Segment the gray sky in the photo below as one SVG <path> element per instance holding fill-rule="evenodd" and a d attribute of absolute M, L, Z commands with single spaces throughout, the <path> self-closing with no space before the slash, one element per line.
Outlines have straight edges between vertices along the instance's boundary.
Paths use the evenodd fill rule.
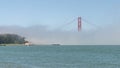
<path fill-rule="evenodd" d="M 80 45 L 78 44 L 85 45 L 94 45 L 92 44 L 97 45 L 95 44 L 101 45 L 102 43 L 102 45 L 106 44 L 110 45 L 109 44 L 113 45 L 111 44 L 116 44 L 116 45 L 120 44 L 120 30 L 119 32 L 120 27 L 119 26 L 120 24 L 116 24 L 118 25 L 111 25 L 111 27 L 107 27 L 98 29 L 93 31 L 94 30 L 90 31 L 83 31 L 79 32 L 65 31 L 48 30 L 46 26 L 35 26 L 27 27 L 11 26 L 4 26 L 0 27 L 1 34 L 2 33 L 16 33 L 22 36 L 26 37 L 27 40 L 33 42 L 31 43 L 40 44 L 51 44 L 55 43 L 66 44 L 76 44 Z"/>

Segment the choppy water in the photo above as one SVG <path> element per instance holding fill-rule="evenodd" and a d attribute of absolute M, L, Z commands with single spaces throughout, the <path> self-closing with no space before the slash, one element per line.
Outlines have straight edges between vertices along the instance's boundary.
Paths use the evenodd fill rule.
<path fill-rule="evenodd" d="M 60 45 L 62 46 L 0 46 L 0 68 L 120 68 L 120 46 L 73 46 L 64 46 Z"/>

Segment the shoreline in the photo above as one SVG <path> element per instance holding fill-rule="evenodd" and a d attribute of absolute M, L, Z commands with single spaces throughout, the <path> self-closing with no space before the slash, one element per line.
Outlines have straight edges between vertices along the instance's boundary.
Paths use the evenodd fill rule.
<path fill-rule="evenodd" d="M 0 44 L 0 46 L 25 46 L 25 44 Z"/>

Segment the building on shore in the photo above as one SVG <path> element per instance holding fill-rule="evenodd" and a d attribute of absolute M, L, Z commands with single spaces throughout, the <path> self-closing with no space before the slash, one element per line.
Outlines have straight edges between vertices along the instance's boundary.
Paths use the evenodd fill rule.
<path fill-rule="evenodd" d="M 29 46 L 30 44 L 30 42 L 29 41 L 25 41 L 24 44 L 24 45 Z"/>

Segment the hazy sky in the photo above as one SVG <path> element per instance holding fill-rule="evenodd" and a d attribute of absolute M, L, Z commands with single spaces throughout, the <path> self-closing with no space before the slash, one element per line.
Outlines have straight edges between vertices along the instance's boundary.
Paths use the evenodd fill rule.
<path fill-rule="evenodd" d="M 120 23 L 120 0 L 0 0 L 0 20 L 1 32 L 5 32 L 9 33 L 16 32 L 15 30 L 17 30 L 18 34 L 22 34 L 33 40 L 33 38 L 39 42 L 44 41 L 48 42 L 50 39 L 48 38 L 52 38 L 53 41 L 48 43 L 56 42 L 68 44 L 77 44 L 100 44 L 100 40 L 102 45 L 105 41 L 103 41 L 101 37 L 103 37 L 103 36 L 110 39 L 106 39 L 106 41 L 112 41 L 112 42 L 115 41 L 114 44 L 118 44 L 120 42 L 119 37 L 119 29 L 117 25 L 120 25 L 119 23 Z M 81 33 L 77 33 L 77 17 L 80 16 L 84 19 L 88 21 L 89 21 L 90 24 L 88 24 L 83 21 L 83 26 L 82 24 L 83 29 Z M 72 24 L 64 27 L 64 28 L 60 26 L 72 21 L 74 19 L 76 19 Z M 68 40 L 69 41 L 64 42 L 65 38 L 68 34 L 68 38 L 65 39 Z M 117 36 L 115 38 L 114 36 L 117 32 Z M 111 44 L 111 42 L 108 42 L 105 44 Z M 48 34 L 48 35 L 45 33 L 51 33 L 51 35 Z M 94 39 L 93 41 L 89 41 L 92 39 Z M 93 25 L 91 24 L 95 24 L 98 26 Z M 94 41 L 97 39 L 99 41 Z M 65 31 L 65 30 L 69 30 L 70 31 Z M 35 35 L 37 36 L 35 38 L 34 35 Z M 79 36 L 81 37 L 83 38 L 79 38 Z M 30 34 L 33 33 L 34 31 L 34 34 Z M 38 34 L 36 35 L 35 32 L 36 33 Z M 59 28 L 58 30 L 56 29 Z M 109 40 L 112 39 L 114 40 Z M 19 33 L 18 31 L 19 29 Z M 41 38 L 42 36 L 42 40 Z"/>
<path fill-rule="evenodd" d="M 120 17 L 120 7 L 119 9 L 120 3 L 119 5 L 120 1 L 118 0 L 85 0 L 0 0 L 0 20 L 1 24 L 0 25 L 16 25 L 25 26 L 38 25 L 38 24 L 42 25 L 46 25 L 53 28 L 56 26 L 61 25 L 70 21 L 79 16 L 80 16 L 91 22 L 95 23 L 99 25 L 108 25 L 116 21 L 115 19 Z M 86 26 L 85 24 L 84 26 Z"/>

